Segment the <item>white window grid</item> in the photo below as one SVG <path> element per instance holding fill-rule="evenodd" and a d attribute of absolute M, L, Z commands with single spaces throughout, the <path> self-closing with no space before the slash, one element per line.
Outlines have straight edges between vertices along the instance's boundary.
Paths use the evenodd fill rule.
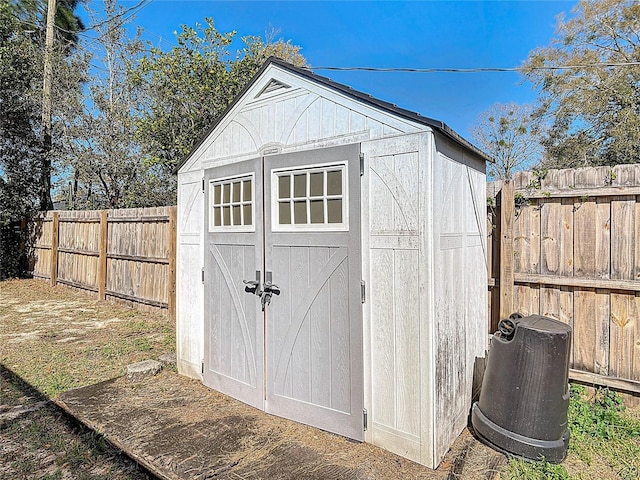
<path fill-rule="evenodd" d="M 346 163 L 315 166 L 300 169 L 272 171 L 272 230 L 277 231 L 348 231 L 348 201 L 347 182 L 348 176 Z M 328 194 L 328 172 L 341 171 L 341 194 Z M 329 222 L 328 202 L 332 200 L 341 200 L 341 222 Z M 323 204 L 323 223 L 311 223 L 311 202 L 321 200 Z M 311 174 L 323 173 L 323 195 L 311 195 Z M 305 174 L 305 196 L 294 197 L 294 177 Z M 305 201 L 306 215 L 306 223 L 294 223 L 295 219 L 294 204 Z M 289 198 L 280 198 L 279 178 L 289 176 Z M 280 205 L 288 203 L 290 224 L 280 224 Z"/>
<path fill-rule="evenodd" d="M 255 230 L 255 187 L 254 174 L 214 179 L 209 182 L 210 208 L 210 231 L 239 231 L 251 232 Z M 239 209 L 239 222 L 237 222 L 234 213 L 234 209 Z M 249 199 L 245 193 L 247 181 L 250 189 Z M 229 192 L 228 199 L 225 198 L 225 186 L 228 186 Z M 220 216 L 219 222 L 216 220 L 216 210 L 217 208 Z M 225 211 L 229 213 L 228 224 L 225 218 Z M 250 216 L 246 214 L 246 207 L 250 207 Z M 216 192 L 216 187 L 219 187 L 218 192 Z M 236 190 L 239 194 L 236 198 Z"/>

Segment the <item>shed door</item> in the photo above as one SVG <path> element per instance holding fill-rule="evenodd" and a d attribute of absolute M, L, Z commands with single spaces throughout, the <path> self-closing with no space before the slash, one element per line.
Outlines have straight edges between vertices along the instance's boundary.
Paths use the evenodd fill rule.
<path fill-rule="evenodd" d="M 262 215 L 263 196 L 261 175 L 262 165 L 261 158 L 250 161 L 207 170 L 205 174 L 205 222 L 206 228 L 205 259 L 205 330 L 203 380 L 206 385 L 256 407 L 263 408 L 264 390 L 264 373 L 263 350 L 264 333 L 262 312 L 254 294 L 245 290 L 252 287 L 244 281 L 255 281 L 257 271 L 261 275 L 263 260 L 263 224 L 260 220 Z"/>
<path fill-rule="evenodd" d="M 265 372 L 262 408 L 268 412 L 359 440 L 363 439 L 362 409 L 363 401 L 360 223 L 359 144 L 307 152 L 270 156 L 252 164 L 256 180 L 254 210 L 256 228 L 250 233 L 235 232 L 220 225 L 217 233 L 211 233 L 209 250 L 214 251 L 221 245 L 235 245 L 228 253 L 236 258 L 227 262 L 230 271 L 222 280 L 232 282 L 221 293 L 235 291 L 253 300 L 256 308 L 252 309 L 242 301 L 219 301 L 215 284 L 207 284 L 209 303 L 207 329 L 208 356 L 211 360 L 229 348 L 221 345 L 227 337 L 231 343 L 231 353 L 246 367 L 224 375 L 225 382 L 210 383 L 205 374 L 205 383 L 236 398 L 259 407 L 253 395 L 261 387 L 246 377 L 245 372 Z M 215 327 L 217 318 L 234 319 L 241 316 L 231 311 L 237 305 L 244 305 L 243 312 L 249 324 L 249 310 L 255 315 L 254 325 L 220 333 Z M 249 169 L 243 163 L 224 168 L 237 169 L 237 176 L 215 169 L 209 176 L 210 190 L 216 192 L 215 176 L 243 181 Z M 259 290 L 268 290 L 266 281 L 276 286 L 271 296 L 264 293 L 260 296 L 244 293 L 243 280 L 255 280 L 257 270 L 261 281 Z M 221 207 L 208 203 L 212 209 L 222 208 L 220 223 L 224 224 L 224 188 Z M 216 257 L 210 254 L 208 269 L 216 270 Z M 256 331 L 256 340 L 251 343 L 251 335 L 241 333 L 246 330 Z M 234 223 L 233 208 L 229 214 L 230 223 Z M 232 208 L 234 188 L 230 188 Z M 252 252 L 256 263 L 250 264 Z"/>

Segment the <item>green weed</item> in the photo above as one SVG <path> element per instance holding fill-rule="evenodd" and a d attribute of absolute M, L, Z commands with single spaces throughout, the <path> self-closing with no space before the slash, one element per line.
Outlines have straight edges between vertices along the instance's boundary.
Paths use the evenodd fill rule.
<path fill-rule="evenodd" d="M 569 449 L 590 466 L 596 457 L 618 472 L 619 478 L 634 480 L 640 478 L 640 422 L 624 414 L 625 409 L 621 396 L 617 393 L 606 388 L 597 389 L 591 399 L 585 388 L 579 385 L 573 385 L 571 389 L 571 400 L 569 406 L 569 426 L 572 436 Z"/>
<path fill-rule="evenodd" d="M 590 396 L 584 386 L 572 384 L 568 412 L 568 421 L 570 434 L 569 455 L 588 466 L 596 464 L 615 472 L 616 478 L 628 480 L 637 480 L 640 476 L 640 421 L 635 420 L 625 413 L 625 409 L 621 396 L 617 393 L 606 388 L 595 389 L 595 394 Z M 553 465 L 546 462 L 531 462 L 520 460 L 511 460 L 501 478 L 511 479 L 542 480 L 575 480 L 587 478 L 580 472 L 575 476 L 569 474 L 563 465 Z"/>
<path fill-rule="evenodd" d="M 545 461 L 537 462 L 530 462 L 518 459 L 511 459 L 507 468 L 507 475 L 505 478 L 509 480 L 520 480 L 524 479 L 531 480 L 570 480 L 570 476 L 562 465 L 557 465 L 551 464 Z"/>
<path fill-rule="evenodd" d="M 143 338 L 138 338 L 134 340 L 134 344 L 137 350 L 144 352 L 147 352 L 153 349 L 153 345 L 151 344 L 147 338 L 141 337 Z"/>

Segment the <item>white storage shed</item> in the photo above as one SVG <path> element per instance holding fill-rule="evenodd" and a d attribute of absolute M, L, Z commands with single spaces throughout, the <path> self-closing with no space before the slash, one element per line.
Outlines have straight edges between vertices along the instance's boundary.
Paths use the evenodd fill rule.
<path fill-rule="evenodd" d="M 484 357 L 487 337 L 487 303 L 485 163 L 488 158 L 444 124 L 392 105 L 277 59 L 270 59 L 178 168 L 177 323 L 177 357 L 179 373 L 203 380 L 204 384 L 265 411 L 384 448 L 434 469 L 467 423 L 474 386 L 474 366 Z"/>

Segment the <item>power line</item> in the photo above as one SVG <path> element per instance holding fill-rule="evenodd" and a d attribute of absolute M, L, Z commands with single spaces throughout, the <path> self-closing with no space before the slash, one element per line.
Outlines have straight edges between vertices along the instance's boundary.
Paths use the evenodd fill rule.
<path fill-rule="evenodd" d="M 568 65 L 531 67 L 488 67 L 466 68 L 416 68 L 394 67 L 345 67 L 323 66 L 314 66 L 302 67 L 312 71 L 319 70 L 344 71 L 393 72 L 418 73 L 489 73 L 539 71 L 576 70 L 594 68 L 622 67 L 631 66 L 640 66 L 640 62 L 609 62 L 603 63 Z"/>

